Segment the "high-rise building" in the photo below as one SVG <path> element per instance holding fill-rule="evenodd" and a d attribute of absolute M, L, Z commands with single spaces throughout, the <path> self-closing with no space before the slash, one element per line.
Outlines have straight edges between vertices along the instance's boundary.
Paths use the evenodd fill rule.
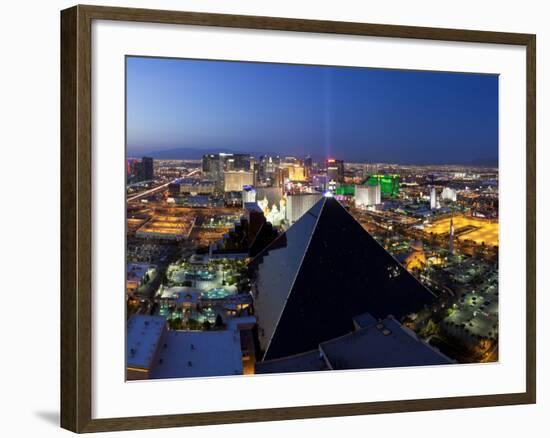
<path fill-rule="evenodd" d="M 142 181 L 142 170 L 141 161 L 137 160 L 131 160 L 130 165 L 130 178 L 131 182 L 138 182 Z"/>
<path fill-rule="evenodd" d="M 437 194 L 436 189 L 435 187 L 431 187 L 430 192 L 430 209 L 432 209 L 432 210 L 437 208 Z"/>
<path fill-rule="evenodd" d="M 149 157 L 144 157 L 140 160 L 134 159 L 129 159 L 127 162 L 127 177 L 129 183 L 136 183 L 152 181 L 154 178 L 154 162 L 153 158 Z"/>
<path fill-rule="evenodd" d="M 298 220 L 315 204 L 320 200 L 323 194 L 315 192 L 316 193 L 304 193 L 289 195 L 287 195 L 286 202 L 286 219 L 291 225 Z"/>
<path fill-rule="evenodd" d="M 259 177 L 262 182 L 269 182 L 273 183 L 276 174 L 279 168 L 280 162 L 280 156 L 264 155 L 259 158 Z"/>
<path fill-rule="evenodd" d="M 253 157 L 247 154 L 218 153 L 220 154 L 204 154 L 202 160 L 202 170 L 204 175 L 216 183 L 216 187 L 220 188 L 224 186 L 224 172 L 230 172 L 243 171 L 248 172 L 253 169 Z M 236 191 L 242 191 L 240 189 Z"/>
<path fill-rule="evenodd" d="M 301 161 L 297 157 L 291 156 L 286 156 L 282 164 L 284 166 L 301 165 Z"/>
<path fill-rule="evenodd" d="M 381 194 L 384 196 L 395 197 L 399 193 L 400 185 L 400 176 L 397 174 L 371 174 L 368 178 L 363 184 L 374 185 L 379 184 L 381 189 Z"/>
<path fill-rule="evenodd" d="M 356 207 L 364 207 L 373 206 L 381 203 L 381 193 L 380 184 L 374 185 L 355 185 L 355 203 Z"/>
<path fill-rule="evenodd" d="M 205 154 L 202 158 L 202 172 L 206 174 L 213 173 L 214 169 L 218 167 L 219 159 L 219 155 L 215 154 Z"/>
<path fill-rule="evenodd" d="M 456 202 L 457 198 L 457 191 L 451 188 L 446 187 L 442 190 L 441 195 L 441 199 L 446 200 L 453 201 L 451 202 Z"/>
<path fill-rule="evenodd" d="M 281 163 L 279 167 L 279 172 L 281 173 L 278 178 L 279 178 L 279 183 L 283 184 L 288 181 L 306 181 L 306 174 L 305 169 L 301 160 L 295 157 L 287 156 Z"/>
<path fill-rule="evenodd" d="M 326 166 L 327 178 L 328 182 L 334 181 L 341 184 L 344 180 L 344 164 L 343 160 L 339 160 L 332 158 L 328 158 L 326 161 Z"/>
<path fill-rule="evenodd" d="M 434 304 L 436 297 L 389 254 L 346 210 L 335 198 L 322 197 L 311 209 L 251 261 L 249 267 L 254 280 L 252 292 L 258 325 L 256 334 L 263 360 L 281 358 L 314 350 L 323 342 L 345 335 L 353 330 L 353 318 L 368 311 L 376 320 L 392 315 L 399 323 L 408 316 Z"/>
<path fill-rule="evenodd" d="M 253 172 L 240 170 L 241 171 L 230 171 L 224 172 L 224 192 L 241 192 L 244 186 L 250 186 L 254 185 L 254 176 Z"/>
<path fill-rule="evenodd" d="M 279 187 L 283 187 L 285 183 L 289 178 L 289 168 L 287 167 L 279 167 L 277 171 L 274 176 L 273 182 L 273 186 Z"/>
<path fill-rule="evenodd" d="M 450 254 L 453 254 L 454 252 L 454 230 L 453 219 L 452 216 L 450 221 L 449 238 L 449 250 Z"/>
<path fill-rule="evenodd" d="M 142 174 L 141 177 L 141 181 L 151 181 L 154 179 L 154 175 L 153 158 L 149 157 L 143 157 L 141 161 L 141 170 Z"/>
<path fill-rule="evenodd" d="M 221 160 L 219 154 L 204 154 L 202 160 L 202 171 L 204 175 L 208 178 L 213 180 L 219 185 L 223 179 L 223 164 Z"/>
<path fill-rule="evenodd" d="M 306 172 L 304 166 L 295 165 L 293 166 L 289 166 L 288 169 L 289 176 L 288 177 L 290 181 L 295 181 L 299 182 L 307 180 L 306 179 Z"/>
<path fill-rule="evenodd" d="M 365 164 L 363 168 L 363 178 L 366 179 L 371 175 L 375 175 L 378 174 L 378 164 Z"/>
<path fill-rule="evenodd" d="M 306 176 L 309 177 L 311 173 L 313 165 L 313 160 L 311 156 L 308 155 L 304 158 L 303 163 L 306 172 Z"/>
<path fill-rule="evenodd" d="M 246 154 L 219 153 L 217 154 L 204 154 L 202 160 L 202 169 L 204 173 L 209 173 L 218 172 L 219 170 L 230 171 L 242 170 L 247 171 L 251 170 L 253 159 L 252 155 Z"/>
<path fill-rule="evenodd" d="M 220 153 L 220 157 L 224 163 L 224 171 L 237 171 L 241 170 L 246 171 L 250 171 L 252 158 L 249 154 L 230 154 Z"/>
<path fill-rule="evenodd" d="M 367 186 L 367 199 L 368 205 L 377 205 L 381 203 L 381 189 L 379 184 L 372 186 Z"/>
<path fill-rule="evenodd" d="M 128 159 L 126 162 L 126 166 L 127 180 L 128 182 L 132 182 L 133 181 L 135 176 L 134 173 L 136 159 Z"/>

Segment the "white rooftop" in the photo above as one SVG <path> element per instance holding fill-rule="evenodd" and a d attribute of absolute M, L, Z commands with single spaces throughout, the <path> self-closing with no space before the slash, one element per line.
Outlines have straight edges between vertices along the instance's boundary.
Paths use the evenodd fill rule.
<path fill-rule="evenodd" d="M 140 315 L 132 315 L 127 323 L 127 331 L 126 348 L 127 366 L 130 367 L 149 369 L 163 331 L 166 325 L 166 321 L 164 317 L 160 316 Z"/>
<path fill-rule="evenodd" d="M 233 330 L 213 331 L 179 331 L 169 330 L 165 335 L 160 346 L 159 355 L 152 368 L 151 378 L 174 378 L 220 376 L 229 375 L 239 375 L 243 373 L 240 339 L 239 333 Z"/>

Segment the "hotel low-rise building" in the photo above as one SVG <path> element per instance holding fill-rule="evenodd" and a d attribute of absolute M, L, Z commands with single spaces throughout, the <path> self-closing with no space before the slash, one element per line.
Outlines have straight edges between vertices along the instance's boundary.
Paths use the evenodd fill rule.
<path fill-rule="evenodd" d="M 243 323 L 236 321 L 223 330 L 194 331 L 188 330 L 168 330 L 166 320 L 163 316 L 135 315 L 128 320 L 127 327 L 127 360 L 126 375 L 128 380 L 136 380 L 170 378 L 199 377 L 237 375 L 243 374 L 243 363 L 249 360 L 248 355 L 243 359 L 243 350 L 241 346 L 241 332 L 249 330 L 256 320 L 243 319 Z"/>

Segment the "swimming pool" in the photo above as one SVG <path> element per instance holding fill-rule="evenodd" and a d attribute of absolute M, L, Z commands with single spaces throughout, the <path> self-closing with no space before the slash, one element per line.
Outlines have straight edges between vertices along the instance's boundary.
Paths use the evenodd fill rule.
<path fill-rule="evenodd" d="M 214 288 L 202 293 L 201 294 L 201 298 L 213 300 L 223 299 L 227 297 L 228 296 L 233 294 L 232 292 L 224 288 Z"/>

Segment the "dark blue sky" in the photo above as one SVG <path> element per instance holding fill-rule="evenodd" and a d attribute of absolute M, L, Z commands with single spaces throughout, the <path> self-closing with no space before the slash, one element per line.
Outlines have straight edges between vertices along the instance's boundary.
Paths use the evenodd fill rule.
<path fill-rule="evenodd" d="M 128 155 L 133 156 L 179 148 L 227 150 L 260 154 L 268 152 L 292 155 L 334 156 L 349 161 L 364 161 L 410 163 L 475 163 L 496 162 L 498 158 L 498 76 L 490 75 L 376 69 L 174 59 L 129 57 L 127 61 L 127 131 Z"/>

